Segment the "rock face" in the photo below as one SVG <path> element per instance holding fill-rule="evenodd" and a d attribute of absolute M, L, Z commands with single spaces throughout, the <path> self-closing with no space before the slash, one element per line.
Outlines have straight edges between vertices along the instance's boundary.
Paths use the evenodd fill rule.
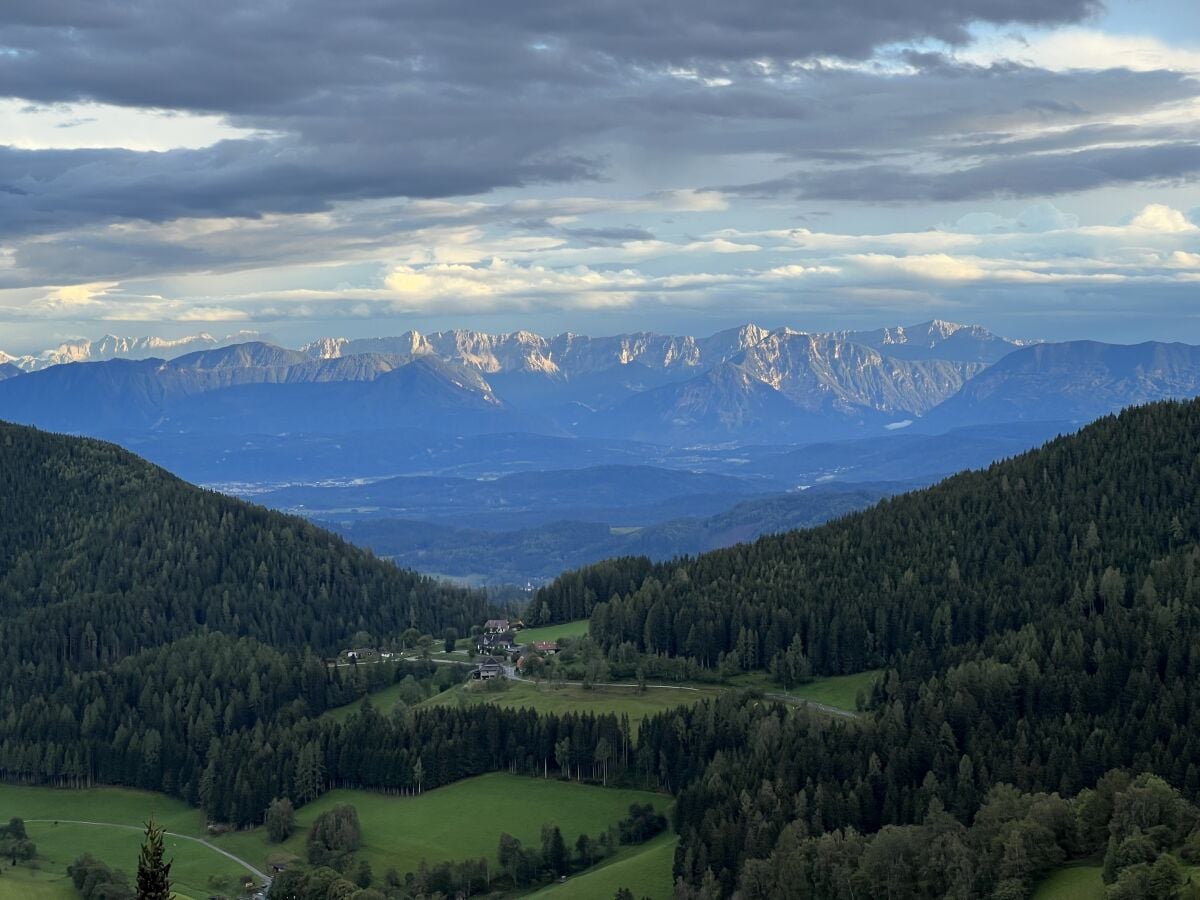
<path fill-rule="evenodd" d="M 50 427 L 99 433 L 149 428 L 336 432 L 375 427 L 440 427 L 472 434 L 508 430 L 637 439 L 659 443 L 803 441 L 850 435 L 927 415 L 986 368 L 989 359 L 1018 346 L 977 327 L 935 321 L 912 327 L 832 335 L 746 325 L 705 337 L 634 333 L 599 338 L 568 333 L 549 338 L 525 331 L 497 334 L 465 330 L 362 339 L 322 338 L 295 351 L 259 340 L 223 345 L 207 334 L 176 341 L 114 338 L 67 343 L 50 354 L 11 363 L 32 377 L 7 378 L 0 389 L 0 417 Z M 161 357 L 78 364 L 105 355 L 137 356 L 165 346 L 172 352 Z M 75 361 L 76 365 L 40 365 L 50 357 Z M 200 343 L 202 348 L 175 357 L 174 351 Z"/>
<path fill-rule="evenodd" d="M 206 333 L 175 339 L 156 337 L 123 337 L 107 335 L 96 340 L 80 339 L 71 340 L 35 355 L 13 356 L 0 351 L 0 363 L 10 363 L 25 371 L 35 371 L 66 363 L 103 361 L 114 359 L 144 359 L 151 358 L 170 359 L 199 350 L 217 348 L 255 340 L 259 334 L 245 331 L 218 339 Z"/>

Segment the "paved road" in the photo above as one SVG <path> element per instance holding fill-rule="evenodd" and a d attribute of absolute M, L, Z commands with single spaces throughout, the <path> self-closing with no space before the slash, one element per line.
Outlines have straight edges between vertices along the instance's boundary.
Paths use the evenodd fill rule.
<path fill-rule="evenodd" d="M 165 836 L 182 839 L 200 844 L 242 866 L 257 877 L 264 886 L 264 894 L 270 883 L 272 878 L 245 860 L 204 839 L 172 832 L 164 832 Z M 65 824 L 115 828 L 140 832 L 144 831 L 144 827 L 112 823 L 61 819 L 25 819 L 28 823 Z"/>

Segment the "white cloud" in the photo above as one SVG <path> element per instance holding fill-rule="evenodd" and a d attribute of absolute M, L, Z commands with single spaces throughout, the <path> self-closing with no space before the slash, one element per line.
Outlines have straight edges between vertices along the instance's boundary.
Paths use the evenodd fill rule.
<path fill-rule="evenodd" d="M 1200 227 L 1194 224 L 1180 211 L 1163 204 L 1150 204 L 1143 208 L 1130 222 L 1130 227 L 1149 231 L 1174 234 L 1200 231 Z"/>
<path fill-rule="evenodd" d="M 1009 34 L 986 38 L 957 54 L 960 59 L 983 65 L 1006 61 L 1013 61 L 1054 71 L 1123 68 L 1139 71 L 1169 70 L 1200 73 L 1200 49 L 1187 46 L 1173 46 L 1153 37 L 1146 36 L 1109 34 L 1095 29 L 1074 27 L 1060 29 L 1027 37 Z"/>
<path fill-rule="evenodd" d="M 1076 228 L 1079 224 L 1078 216 L 1064 212 L 1049 201 L 1040 201 L 1023 210 L 1015 217 L 1009 218 L 990 212 L 974 212 L 966 214 L 950 225 L 941 226 L 943 230 L 969 234 L 992 234 L 1013 232 L 1038 233 Z"/>
<path fill-rule="evenodd" d="M 221 140 L 249 137 L 260 132 L 234 127 L 221 116 L 186 113 L 169 110 L 124 107 L 95 103 L 68 103 L 36 106 L 18 98 L 0 99 L 0 143 L 25 150 L 98 148 L 121 148 L 138 151 L 164 151 L 174 149 L 207 147 Z"/>

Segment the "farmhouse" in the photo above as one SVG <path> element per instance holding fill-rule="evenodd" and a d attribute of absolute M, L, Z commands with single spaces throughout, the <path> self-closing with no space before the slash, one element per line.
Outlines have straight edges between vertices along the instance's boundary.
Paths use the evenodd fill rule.
<path fill-rule="evenodd" d="M 486 634 L 498 634 L 510 631 L 510 623 L 508 619 L 490 619 L 485 622 L 484 629 Z"/>
<path fill-rule="evenodd" d="M 479 680 L 491 680 L 498 677 L 502 677 L 504 673 L 504 668 L 502 664 L 493 657 L 488 657 L 477 665 L 471 674 L 471 678 Z"/>
<path fill-rule="evenodd" d="M 536 652 L 546 655 L 551 655 L 555 654 L 559 651 L 559 647 L 557 641 L 537 641 L 532 644 L 532 649 Z"/>
<path fill-rule="evenodd" d="M 477 646 L 480 652 L 498 652 L 507 653 L 515 648 L 515 638 L 512 632 L 506 631 L 499 633 L 486 633 L 479 636 Z"/>

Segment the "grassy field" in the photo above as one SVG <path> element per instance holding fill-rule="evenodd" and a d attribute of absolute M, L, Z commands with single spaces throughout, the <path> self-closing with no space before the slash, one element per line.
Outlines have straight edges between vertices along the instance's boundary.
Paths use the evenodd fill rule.
<path fill-rule="evenodd" d="M 303 857 L 306 830 L 321 812 L 341 802 L 355 806 L 362 826 L 364 845 L 359 854 L 369 861 L 376 876 L 381 878 L 390 866 L 402 873 L 415 870 L 423 858 L 432 863 L 445 860 L 485 857 L 494 862 L 500 835 L 506 831 L 527 844 L 539 846 L 542 823 L 557 823 L 570 846 L 583 831 L 595 836 L 625 816 L 631 803 L 651 803 L 664 812 L 670 798 L 640 791 L 614 789 L 502 774 L 490 774 L 456 783 L 416 797 L 395 797 L 357 791 L 333 791 L 297 811 L 299 831 L 283 845 L 267 844 L 262 830 L 224 835 L 218 845 L 258 865 L 282 850 Z"/>
<path fill-rule="evenodd" d="M 1105 886 L 1102 880 L 1100 866 L 1083 865 L 1062 868 L 1051 874 L 1038 885 L 1034 893 L 1034 900 L 1102 900 L 1105 896 Z"/>
<path fill-rule="evenodd" d="M 1106 896 L 1106 887 L 1102 879 L 1102 867 L 1098 865 L 1068 865 L 1059 869 L 1039 883 L 1033 895 L 1033 900 L 1103 900 Z M 1200 883 L 1200 866 L 1184 866 L 1184 873 L 1195 883 Z"/>
<path fill-rule="evenodd" d="M 553 687 L 525 682 L 510 682 L 506 690 L 496 692 L 481 690 L 477 686 L 461 685 L 437 695 L 425 703 L 431 706 L 452 706 L 462 703 L 490 703 L 508 709 L 531 708 L 544 713 L 582 712 L 628 714 L 635 736 L 640 722 L 647 717 L 664 710 L 698 702 L 720 690 L 717 686 L 708 686 L 696 691 L 651 687 L 640 693 L 636 688 L 598 687 L 588 690 L 576 685 Z"/>
<path fill-rule="evenodd" d="M 0 873 L 0 900 L 78 900 L 79 895 L 65 873 L 57 875 L 47 872 L 32 872 L 22 867 L 5 869 Z"/>
<path fill-rule="evenodd" d="M 4 821 L 15 816 L 25 819 L 30 837 L 38 846 L 40 873 L 24 872 L 26 883 L 16 887 L 17 870 L 6 869 L 0 880 L 0 900 L 15 897 L 77 897 L 75 890 L 65 875 L 66 866 L 85 851 L 134 876 L 142 836 L 140 828 L 152 814 L 167 831 L 203 838 L 200 814 L 179 801 L 154 793 L 115 788 L 102 788 L 80 791 L 0 785 L 0 816 Z M 172 870 L 177 896 L 199 900 L 218 892 L 230 890 L 247 871 L 237 863 L 198 843 L 169 836 L 166 840 L 168 857 L 175 859 Z M 131 826 L 126 828 L 65 824 L 66 819 Z"/>
<path fill-rule="evenodd" d="M 582 636 L 588 634 L 589 620 L 582 619 L 574 621 L 538 628 L 527 628 L 518 633 L 517 638 L 523 645 L 536 641 L 555 641 L 562 638 Z"/>
<path fill-rule="evenodd" d="M 390 714 L 397 701 L 401 698 L 402 686 L 399 682 L 369 694 L 371 701 L 375 708 L 385 715 Z M 326 711 L 321 717 L 342 721 L 359 710 L 362 702 L 361 698 L 348 704 Z M 465 679 L 471 667 L 464 655 L 462 662 L 461 677 Z"/>
<path fill-rule="evenodd" d="M 672 872 L 675 850 L 678 840 L 675 834 L 665 833 L 640 846 L 627 848 L 612 859 L 563 883 L 550 886 L 530 896 L 555 900 L 610 900 L 621 887 L 629 888 L 636 898 L 648 897 L 652 900 L 669 900 L 673 895 Z"/>
<path fill-rule="evenodd" d="M 729 680 L 730 686 L 762 689 L 766 693 L 786 693 L 791 696 L 809 700 L 849 711 L 856 711 L 856 697 L 859 690 L 868 696 L 876 681 L 882 674 L 881 670 L 870 670 L 845 676 L 819 677 L 786 692 L 765 673 L 760 672 L 737 676 Z"/>
<path fill-rule="evenodd" d="M 401 874 L 416 869 L 422 858 L 430 862 L 483 856 L 493 861 L 501 833 L 507 831 L 528 844 L 538 845 L 543 822 L 558 824 L 570 846 L 583 831 L 595 836 L 624 817 L 631 803 L 651 803 L 665 813 L 670 799 L 659 794 L 492 773 L 413 797 L 395 797 L 359 791 L 334 791 L 297 811 L 298 831 L 284 844 L 269 844 L 262 828 L 210 838 L 213 844 L 265 871 L 271 859 L 289 854 L 303 858 L 306 832 L 319 813 L 340 802 L 355 805 L 363 829 L 364 846 L 361 852 L 380 879 L 393 865 Z M 65 873 L 66 865 L 86 851 L 133 876 L 141 840 L 140 826 L 152 813 L 169 832 L 203 837 L 199 813 L 179 802 L 157 794 L 113 788 L 79 791 L 0 786 L 0 816 L 25 818 L 30 835 L 38 846 L 40 871 L 6 868 L 0 874 L 0 900 L 64 900 L 77 896 Z M 216 892 L 235 893 L 234 884 L 247 870 L 203 845 L 168 836 L 167 844 L 177 894 L 183 900 L 200 900 Z M 130 829 L 64 823 L 65 819 L 136 826 Z"/>

